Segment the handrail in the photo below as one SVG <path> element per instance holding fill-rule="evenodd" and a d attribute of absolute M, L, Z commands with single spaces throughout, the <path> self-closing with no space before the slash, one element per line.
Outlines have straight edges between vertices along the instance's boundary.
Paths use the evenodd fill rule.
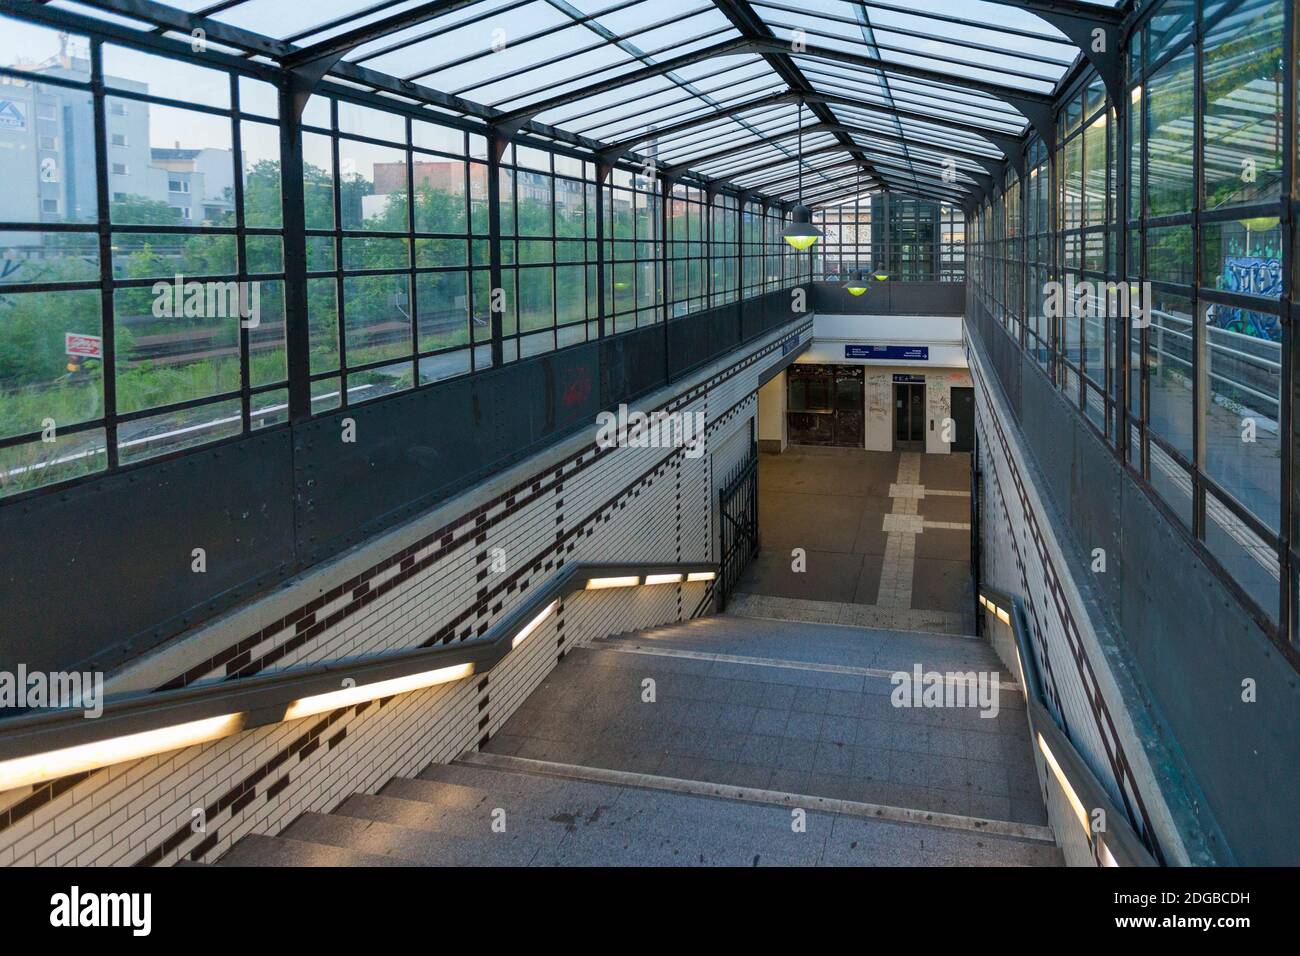
<path fill-rule="evenodd" d="M 473 640 L 314 664 L 254 677 L 198 684 L 172 690 L 125 694 L 105 699 L 101 715 L 91 720 L 80 709 L 36 710 L 0 720 L 0 791 L 171 750 L 252 729 L 485 673 L 532 633 L 555 609 L 559 600 L 577 591 L 714 581 L 718 573 L 715 563 L 576 563 L 565 566 L 484 634 Z"/>
<path fill-rule="evenodd" d="M 1117 807 L 1067 735 L 1059 726 L 1048 708 L 1029 637 L 1028 619 L 1021 599 L 997 588 L 980 585 L 978 602 L 1012 631 L 1016 646 L 1021 688 L 1025 696 L 1031 731 L 1034 741 L 1070 803 L 1099 864 L 1106 866 L 1150 867 L 1159 865 L 1128 821 L 1127 815 Z M 1105 829 L 1094 830 L 1089 810 L 1103 810 Z"/>

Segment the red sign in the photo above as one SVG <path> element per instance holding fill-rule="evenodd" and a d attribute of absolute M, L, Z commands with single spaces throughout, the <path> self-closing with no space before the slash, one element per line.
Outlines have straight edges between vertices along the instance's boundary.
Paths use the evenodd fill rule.
<path fill-rule="evenodd" d="M 102 337 L 73 333 L 65 333 L 65 351 L 68 356 L 75 356 L 93 358 L 102 358 Z"/>

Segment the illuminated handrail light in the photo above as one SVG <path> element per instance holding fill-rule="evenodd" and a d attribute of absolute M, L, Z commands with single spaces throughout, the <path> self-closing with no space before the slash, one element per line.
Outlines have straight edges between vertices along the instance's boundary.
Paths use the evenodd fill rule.
<path fill-rule="evenodd" d="M 680 573 L 665 573 L 663 574 L 651 574 L 646 576 L 644 583 L 646 585 L 654 585 L 676 583 L 681 583 L 684 576 Z"/>
<path fill-rule="evenodd" d="M 585 590 L 596 590 L 637 586 L 641 581 L 640 575 L 631 575 L 629 576 L 599 577 L 589 579 L 585 586 Z"/>
<path fill-rule="evenodd" d="M 525 641 L 554 611 L 558 605 L 558 599 L 551 602 L 521 630 L 515 636 L 512 641 L 512 649 L 517 647 Z"/>
<path fill-rule="evenodd" d="M 5 791 L 103 767 L 135 760 L 212 741 L 237 733 L 243 726 L 243 713 L 236 713 L 187 722 L 171 726 L 11 759 L 0 762 L 0 791 Z"/>
<path fill-rule="evenodd" d="M 689 572 L 686 579 L 688 583 L 693 582 L 703 582 L 712 581 L 716 578 L 716 573 L 712 571 L 702 571 L 698 572 Z"/>
<path fill-rule="evenodd" d="M 1041 732 L 1037 736 L 1038 746 L 1062 791 L 1073 810 L 1090 843 L 1097 839 L 1091 829 L 1087 811 L 1063 772 Z M 1116 866 L 1119 864 L 1102 841 L 1100 845 L 1103 865 Z"/>
<path fill-rule="evenodd" d="M 1009 612 L 1005 610 L 980 594 L 978 602 L 992 613 L 1001 621 L 1009 626 L 1011 622 Z"/>
<path fill-rule="evenodd" d="M 364 684 L 303 698 L 292 702 L 286 710 L 284 720 L 291 720 L 398 694 L 405 693 L 466 678 L 474 673 L 473 661 L 387 680 Z"/>

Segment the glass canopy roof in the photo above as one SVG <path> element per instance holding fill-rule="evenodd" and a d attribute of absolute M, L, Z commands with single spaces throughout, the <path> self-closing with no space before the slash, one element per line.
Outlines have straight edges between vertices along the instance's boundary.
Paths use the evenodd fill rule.
<path fill-rule="evenodd" d="M 1047 104 L 1080 55 L 1077 45 L 1049 21 L 1054 16 L 1115 15 L 1115 3 L 1084 0 L 458 0 L 317 0 L 303 5 L 276 0 L 174 0 L 169 4 L 130 0 L 53 0 L 45 6 L 189 41 L 192 29 L 203 28 L 213 48 L 264 63 L 325 73 L 329 80 L 546 139 L 558 140 L 621 158 L 787 203 L 799 197 L 799 147 L 802 138 L 804 200 L 839 202 L 861 183 L 867 191 L 887 189 L 959 203 L 998 169 L 1009 142 L 1023 136 L 1030 125 L 1023 104 Z"/>

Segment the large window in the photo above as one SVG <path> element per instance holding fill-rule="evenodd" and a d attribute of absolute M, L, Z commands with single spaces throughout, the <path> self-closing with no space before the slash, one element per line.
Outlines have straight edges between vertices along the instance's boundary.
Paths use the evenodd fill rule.
<path fill-rule="evenodd" d="M 730 150 L 713 176 L 678 165 L 668 178 L 585 135 L 488 126 L 483 116 L 327 77 L 303 106 L 299 125 L 280 115 L 282 75 L 259 56 L 238 58 L 217 42 L 204 54 L 159 32 L 144 48 L 0 17 L 0 320 L 0 498 L 231 439 L 312 415 L 321 415 L 636 329 L 808 282 L 813 256 L 793 251 L 780 237 L 789 216 L 771 195 L 732 184 Z M 697 133 L 664 142 L 664 151 L 687 149 Z M 611 143 L 635 130 L 605 130 Z"/>
<path fill-rule="evenodd" d="M 669 303 L 671 316 L 675 317 L 702 310 L 707 304 L 706 273 L 708 267 L 706 237 L 705 232 L 708 222 L 704 191 L 696 188 L 676 183 L 671 186 L 668 229 L 669 245 Z"/>
<path fill-rule="evenodd" d="M 814 215 L 814 223 L 824 234 L 813 247 L 815 276 L 822 281 L 843 282 L 857 269 L 872 270 L 876 265 L 872 252 L 871 201 L 870 196 L 861 196 L 856 204 L 851 201 L 838 205 L 817 209 Z"/>
<path fill-rule="evenodd" d="M 258 80 L 6 19 L 0 79 L 6 106 L 5 188 L 0 193 L 0 494 L 6 495 L 271 425 L 287 418 L 283 243 L 281 231 L 279 134 L 275 88 Z M 93 98 L 90 82 L 101 77 L 108 95 Z"/>
<path fill-rule="evenodd" d="M 662 194 L 660 181 L 616 167 L 611 174 L 611 184 L 605 188 L 606 294 L 607 331 L 619 332 L 659 321 L 663 318 L 664 290 L 660 258 L 663 254 Z"/>
<path fill-rule="evenodd" d="M 997 231 L 1017 221 L 1010 211 L 1018 196 L 984 206 L 977 217 L 975 295 L 999 318 L 1019 309 L 1007 287 L 1022 262 L 1026 271 L 1027 345 L 1057 384 L 1164 504 L 1173 519 L 1194 535 L 1265 615 L 1279 619 L 1282 557 L 1294 539 L 1282 522 L 1283 493 L 1290 494 L 1283 462 L 1284 316 L 1295 313 L 1284 278 L 1297 270 L 1283 244 L 1284 212 L 1295 209 L 1296 184 L 1284 182 L 1284 117 L 1295 105 L 1295 65 L 1284 62 L 1286 5 L 1280 0 L 1243 0 L 1237 3 L 1167 0 L 1154 6 L 1132 35 L 1125 56 L 1125 95 L 1122 104 L 1110 103 L 1098 78 L 1083 76 L 1060 105 L 1054 163 L 1031 140 L 1027 176 L 1019 188 L 1027 210 L 1024 247 Z M 1087 307 L 1048 317 L 1042 306 L 1051 280 L 1100 292 Z"/>

